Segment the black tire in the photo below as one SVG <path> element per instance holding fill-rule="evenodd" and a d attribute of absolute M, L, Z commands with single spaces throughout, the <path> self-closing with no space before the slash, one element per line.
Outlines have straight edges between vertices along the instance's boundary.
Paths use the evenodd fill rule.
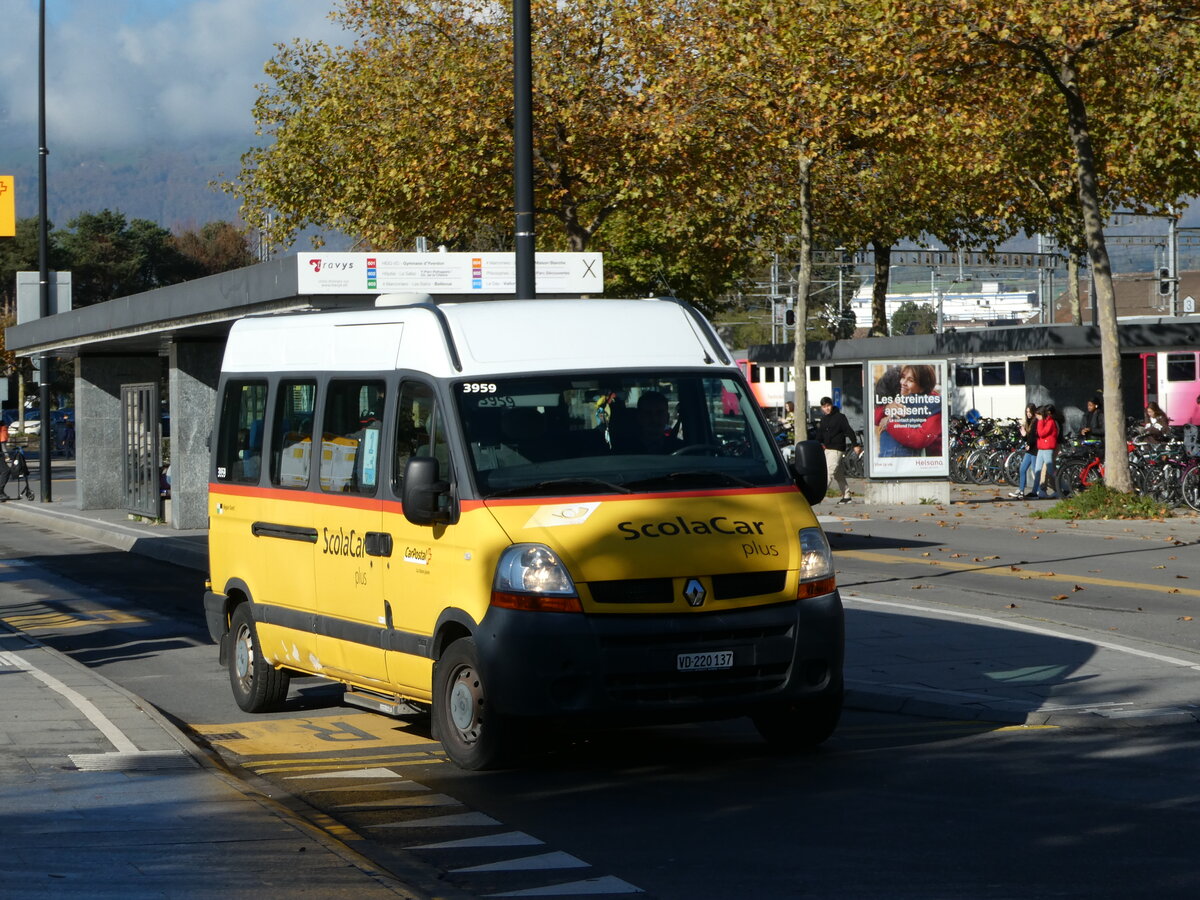
<path fill-rule="evenodd" d="M 440 741 L 448 757 L 459 767 L 468 770 L 479 770 L 499 767 L 510 759 L 512 725 L 511 721 L 489 709 L 486 685 L 479 667 L 477 650 L 473 638 L 462 638 L 452 643 L 436 663 L 433 675 L 432 725 L 434 737 Z"/>
<path fill-rule="evenodd" d="M 1005 482 L 1014 487 L 1019 487 L 1019 480 L 1020 468 L 1025 454 L 1025 450 L 1015 450 L 1006 455 L 1003 465 Z"/>
<path fill-rule="evenodd" d="M 1192 510 L 1200 511 L 1200 466 L 1196 466 L 1185 473 L 1181 483 L 1181 493 L 1184 501 Z"/>
<path fill-rule="evenodd" d="M 1076 460 L 1069 460 L 1056 470 L 1057 491 L 1060 497 L 1068 497 L 1080 492 L 1083 488 L 1081 478 L 1083 463 Z"/>
<path fill-rule="evenodd" d="M 287 697 L 290 679 L 289 671 L 275 668 L 266 662 L 262 655 L 253 618 L 248 603 L 242 603 L 235 610 L 231 619 L 228 664 L 232 692 L 239 708 L 246 712 L 256 713 L 276 711 L 282 707 Z"/>
<path fill-rule="evenodd" d="M 845 474 L 849 477 L 860 478 L 864 476 L 863 453 L 850 450 L 845 455 Z"/>
<path fill-rule="evenodd" d="M 762 737 L 774 748 L 786 752 L 808 751 L 814 749 L 830 737 L 838 725 L 843 705 L 843 691 L 839 688 L 836 692 L 815 699 L 794 701 L 764 707 L 752 715 L 752 721 Z"/>

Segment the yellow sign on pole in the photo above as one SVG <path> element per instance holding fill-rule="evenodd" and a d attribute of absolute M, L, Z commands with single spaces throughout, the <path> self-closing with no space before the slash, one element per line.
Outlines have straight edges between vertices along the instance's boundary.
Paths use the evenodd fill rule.
<path fill-rule="evenodd" d="M 0 176 L 0 237 L 15 237 L 16 231 L 14 176 Z"/>

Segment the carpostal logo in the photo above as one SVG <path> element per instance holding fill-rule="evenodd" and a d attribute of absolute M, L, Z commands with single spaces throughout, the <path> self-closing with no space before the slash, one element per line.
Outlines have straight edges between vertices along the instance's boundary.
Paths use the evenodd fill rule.
<path fill-rule="evenodd" d="M 322 551 L 326 554 L 350 557 L 365 557 L 365 542 L 364 537 L 353 530 L 346 532 L 340 529 L 334 533 L 326 527 L 323 531 L 324 546 Z"/>
<path fill-rule="evenodd" d="M 403 556 L 405 562 L 426 566 L 430 565 L 432 560 L 432 548 L 428 548 L 406 547 Z"/>

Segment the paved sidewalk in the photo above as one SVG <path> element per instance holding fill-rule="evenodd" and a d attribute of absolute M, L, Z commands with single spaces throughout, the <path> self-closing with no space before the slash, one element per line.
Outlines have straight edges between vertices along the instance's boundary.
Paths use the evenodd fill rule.
<path fill-rule="evenodd" d="M 6 897 L 244 897 L 266 891 L 285 896 L 420 896 L 339 843 L 225 773 L 157 711 L 101 676 L 23 635 L 0 628 L 0 818 L 8 852 L 0 856 L 0 895 Z M 1200 657 L 1160 653 L 1152 646 L 1100 641 L 1092 634 L 898 603 L 846 598 L 848 702 L 852 707 L 1008 723 L 1097 726 L 1198 722 L 1200 718 Z M 205 531 L 182 532 L 110 511 L 75 510 L 73 481 L 54 482 L 55 502 L 0 502 L 0 529 L 18 525 L 49 529 L 204 571 L 207 560 Z M 997 499 L 994 492 L 958 491 L 950 507 L 870 507 L 861 503 L 817 509 L 822 521 L 957 515 L 974 525 L 1009 528 L 1030 524 L 1027 504 Z M 1044 529 L 1136 536 L 1147 524 L 1042 522 Z M 1185 541 L 1200 541 L 1200 520 L 1190 517 L 1152 525 Z"/>
<path fill-rule="evenodd" d="M 91 670 L 21 634 L 0 630 L 0 834 L 4 835 L 4 852 L 0 854 L 0 895 L 8 900 L 68 897 L 90 898 L 295 896 L 300 897 L 417 897 L 385 872 L 224 773 L 154 709 Z"/>

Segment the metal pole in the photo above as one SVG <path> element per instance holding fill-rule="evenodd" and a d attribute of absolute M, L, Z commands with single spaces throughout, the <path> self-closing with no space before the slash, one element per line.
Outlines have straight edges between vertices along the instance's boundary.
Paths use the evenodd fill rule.
<path fill-rule="evenodd" d="M 45 84 L 45 0 L 39 0 L 39 69 L 38 73 L 39 159 L 39 269 L 40 315 L 43 319 L 51 314 L 49 277 L 47 199 L 47 158 Z M 51 453 L 53 436 L 50 412 L 50 366 L 54 358 L 43 353 L 40 358 L 39 375 L 40 436 L 39 441 L 39 477 L 42 502 L 51 502 Z"/>
<path fill-rule="evenodd" d="M 771 342 L 776 343 L 776 330 L 778 322 L 779 274 L 779 254 L 776 250 L 773 254 L 770 270 L 770 296 L 771 322 Z M 783 334 L 786 339 L 787 328 L 784 322 Z"/>
<path fill-rule="evenodd" d="M 530 0 L 513 0 L 514 109 L 514 157 L 516 298 L 521 299 L 533 299 L 536 295 L 535 272 L 535 236 L 532 149 L 532 78 Z"/>
<path fill-rule="evenodd" d="M 1172 278 L 1170 296 L 1170 314 L 1173 318 L 1179 314 L 1178 302 L 1179 294 L 1178 249 L 1178 219 L 1173 215 L 1168 220 L 1169 231 L 1168 252 L 1169 259 L 1168 263 Z"/>

